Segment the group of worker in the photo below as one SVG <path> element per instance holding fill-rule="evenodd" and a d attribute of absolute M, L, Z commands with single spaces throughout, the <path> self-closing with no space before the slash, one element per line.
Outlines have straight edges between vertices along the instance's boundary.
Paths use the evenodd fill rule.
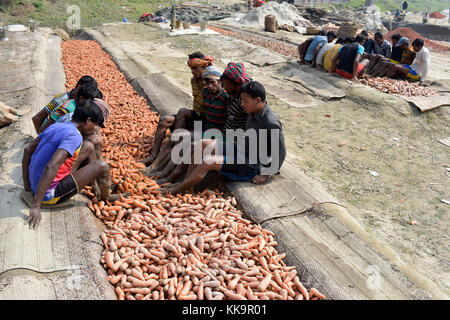
<path fill-rule="evenodd" d="M 412 81 L 423 81 L 427 75 L 430 61 L 430 54 L 422 39 L 418 38 L 411 43 L 409 39 L 398 34 L 391 35 L 392 44 L 386 40 L 381 32 L 376 32 L 372 39 L 369 34 L 364 30 L 355 37 L 338 38 L 334 32 L 330 31 L 326 34 L 322 31 L 317 35 L 305 41 L 298 46 L 300 64 L 310 64 L 318 70 L 324 70 L 332 75 L 336 74 L 345 78 L 357 81 L 366 74 L 375 77 L 385 77 L 405 79 Z"/>
<path fill-rule="evenodd" d="M 230 62 L 222 72 L 213 66 L 214 58 L 197 52 L 190 55 L 187 63 L 191 70 L 192 75 L 191 82 L 193 98 L 193 108 L 182 108 L 175 114 L 161 117 L 155 134 L 152 155 L 141 161 L 149 167 L 147 171 L 163 187 L 160 191 L 175 194 L 189 189 L 200 183 L 210 171 L 215 171 L 226 178 L 236 181 L 250 181 L 257 184 L 265 183 L 270 176 L 279 172 L 286 155 L 285 143 L 281 124 L 266 100 L 266 93 L 263 85 L 249 78 L 243 63 Z M 161 148 L 168 129 L 172 132 L 172 138 Z M 176 161 L 173 154 L 180 155 L 180 149 L 183 154 L 183 161 Z M 196 149 L 201 155 L 200 161 L 195 160 Z M 189 148 L 184 148 L 181 141 L 187 142 Z M 174 138 L 176 133 L 182 131 L 178 138 Z M 252 133 L 255 140 L 251 141 Z"/>
<path fill-rule="evenodd" d="M 165 184 L 161 191 L 175 194 L 189 189 L 201 182 L 209 171 L 215 171 L 227 178 L 237 181 L 250 181 L 257 184 L 265 183 L 271 175 L 279 172 L 286 154 L 284 138 L 280 122 L 267 103 L 265 89 L 261 84 L 250 79 L 243 64 L 230 62 L 222 73 L 213 64 L 214 58 L 196 52 L 190 55 L 187 63 L 192 73 L 191 83 L 193 98 L 193 107 L 180 109 L 177 114 L 161 117 L 155 134 L 152 154 L 141 162 L 151 166 L 147 172 L 161 184 Z M 25 148 L 22 163 L 24 189 L 29 197 L 30 215 L 28 222 L 31 227 L 36 228 L 41 220 L 40 205 L 56 206 L 78 193 L 89 184 L 98 200 L 114 202 L 116 194 L 111 194 L 110 171 L 108 164 L 101 159 L 102 141 L 100 130 L 109 115 L 109 109 L 95 79 L 90 76 L 83 76 L 72 90 L 56 96 L 32 118 L 38 136 Z M 192 143 L 192 148 L 183 150 L 186 161 L 177 162 L 173 157 L 173 152 L 186 141 Z M 173 136 L 181 130 L 181 140 L 171 139 L 163 146 L 168 128 Z M 199 150 L 201 155 L 200 161 L 195 160 L 195 150 Z"/>

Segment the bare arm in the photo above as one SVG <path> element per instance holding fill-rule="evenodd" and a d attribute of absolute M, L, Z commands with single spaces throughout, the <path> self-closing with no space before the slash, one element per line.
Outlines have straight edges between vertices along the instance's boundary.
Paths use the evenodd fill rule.
<path fill-rule="evenodd" d="M 43 108 L 42 110 L 38 112 L 35 116 L 32 117 L 32 119 L 36 132 L 39 133 L 39 129 L 42 125 L 45 119 L 48 115 L 47 111 Z"/>
<path fill-rule="evenodd" d="M 52 119 L 48 119 L 45 125 L 41 126 L 38 131 L 38 133 L 42 133 L 47 128 L 51 125 L 55 123 L 56 122 Z"/>
<path fill-rule="evenodd" d="M 31 188 L 29 180 L 29 167 L 31 160 L 32 155 L 36 149 L 40 141 L 39 138 L 35 138 L 30 145 L 27 146 L 24 151 L 22 162 L 22 173 L 23 177 L 24 189 L 27 191 L 31 191 Z"/>
<path fill-rule="evenodd" d="M 361 54 L 357 53 L 355 58 L 354 60 L 353 67 L 353 71 L 352 76 L 353 74 L 353 78 L 354 80 L 356 78 L 356 74 L 358 67 L 361 56 Z"/>
<path fill-rule="evenodd" d="M 41 220 L 40 207 L 43 200 L 44 196 L 57 174 L 59 169 L 69 155 L 67 151 L 63 149 L 57 149 L 50 160 L 47 164 L 40 178 L 31 208 L 30 212 L 30 216 L 28 222 L 30 227 L 37 228 Z"/>
<path fill-rule="evenodd" d="M 336 70 L 336 68 L 340 54 L 340 52 L 338 52 L 333 59 L 331 69 L 330 68 L 330 73 L 334 73 Z"/>

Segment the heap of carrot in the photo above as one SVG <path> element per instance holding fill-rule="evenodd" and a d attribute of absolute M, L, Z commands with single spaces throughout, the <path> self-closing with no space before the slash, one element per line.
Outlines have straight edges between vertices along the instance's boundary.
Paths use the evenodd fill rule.
<path fill-rule="evenodd" d="M 153 299 L 206 300 L 258 300 L 262 299 L 311 300 L 326 299 L 323 295 L 314 288 L 306 289 L 300 281 L 295 267 L 284 264 L 285 254 L 279 254 L 275 248 L 277 244 L 273 233 L 243 218 L 234 198 L 225 196 L 218 191 L 206 190 L 198 194 L 180 194 L 176 196 L 162 196 L 155 181 L 141 173 L 142 165 L 137 162 L 151 152 L 153 138 L 159 116 L 150 110 L 145 100 L 135 92 L 110 58 L 95 41 L 79 41 L 75 40 L 62 43 L 64 65 L 66 70 L 67 88 L 71 89 L 82 75 L 89 74 L 96 79 L 111 110 L 106 126 L 102 131 L 104 146 L 102 155 L 111 167 L 112 182 L 118 185 L 121 198 L 113 203 L 98 201 L 88 188 L 82 192 L 92 199 L 87 203 L 90 210 L 107 225 L 107 229 L 101 236 L 105 248 L 99 261 L 107 271 L 109 282 L 114 285 L 118 299 L 137 300 Z"/>

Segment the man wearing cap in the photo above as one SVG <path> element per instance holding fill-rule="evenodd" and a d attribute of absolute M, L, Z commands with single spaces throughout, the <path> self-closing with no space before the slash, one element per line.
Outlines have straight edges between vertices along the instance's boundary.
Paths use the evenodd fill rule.
<path fill-rule="evenodd" d="M 218 129 L 222 131 L 225 125 L 227 113 L 227 107 L 228 95 L 223 88 L 221 79 L 222 73 L 216 68 L 212 66 L 207 67 L 205 72 L 202 76 L 205 80 L 206 84 L 206 88 L 203 89 L 203 100 L 205 108 L 206 114 L 206 129 Z"/>

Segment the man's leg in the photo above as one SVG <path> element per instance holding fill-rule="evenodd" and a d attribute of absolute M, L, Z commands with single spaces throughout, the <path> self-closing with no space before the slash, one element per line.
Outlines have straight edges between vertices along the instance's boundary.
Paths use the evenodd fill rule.
<path fill-rule="evenodd" d="M 194 186 L 200 183 L 205 177 L 209 171 L 220 171 L 223 165 L 224 160 L 223 156 L 212 155 L 212 156 L 206 156 L 203 163 L 195 166 L 195 169 L 189 174 L 187 174 L 185 178 L 181 183 L 170 185 L 166 188 L 161 188 L 162 195 L 163 193 L 168 192 L 172 194 L 176 194 L 189 189 Z"/>
<path fill-rule="evenodd" d="M 165 116 L 161 117 L 158 123 L 157 129 L 155 133 L 154 142 L 152 153 L 149 157 L 140 161 L 146 165 L 153 164 L 151 163 L 155 160 L 159 153 L 161 148 L 162 142 L 163 142 L 166 135 L 166 130 L 175 123 L 175 117 L 173 116 Z"/>
<path fill-rule="evenodd" d="M 306 54 L 307 47 L 309 44 L 309 42 L 305 41 L 299 45 L 298 46 L 299 59 L 298 62 L 300 64 L 305 64 L 304 58 L 305 52 Z"/>
<path fill-rule="evenodd" d="M 78 190 L 80 190 L 87 185 L 95 181 L 96 180 L 99 186 L 100 190 L 100 195 L 99 200 L 105 201 L 109 199 L 110 189 L 110 169 L 107 163 L 102 160 L 95 160 L 94 162 L 90 163 L 79 170 L 73 173 L 72 175 L 78 187 Z"/>
<path fill-rule="evenodd" d="M 369 66 L 370 61 L 368 59 L 364 59 L 359 63 L 362 64 L 364 66 L 362 70 L 361 70 L 357 76 L 357 78 L 359 78 L 360 79 L 364 77 L 368 64 Z"/>
<path fill-rule="evenodd" d="M 156 180 L 156 182 L 160 185 L 167 183 L 174 183 L 182 174 L 186 172 L 189 166 L 188 164 L 184 164 L 182 163 L 176 166 L 176 167 L 168 177 L 161 179 Z"/>
<path fill-rule="evenodd" d="M 193 111 L 185 108 L 182 108 L 178 111 L 175 123 L 175 129 L 186 128 L 186 122 L 188 118 L 191 118 L 192 114 Z"/>
<path fill-rule="evenodd" d="M 318 45 L 315 49 L 313 54 L 313 58 L 311 67 L 314 68 L 316 67 L 316 61 L 317 55 L 320 50 L 323 47 Z"/>
<path fill-rule="evenodd" d="M 161 149 L 159 153 L 148 168 L 149 172 L 154 171 L 161 166 L 161 163 L 163 163 L 165 159 L 166 161 L 168 154 L 169 156 L 172 149 L 175 144 L 173 141 L 168 141 L 165 146 Z"/>

